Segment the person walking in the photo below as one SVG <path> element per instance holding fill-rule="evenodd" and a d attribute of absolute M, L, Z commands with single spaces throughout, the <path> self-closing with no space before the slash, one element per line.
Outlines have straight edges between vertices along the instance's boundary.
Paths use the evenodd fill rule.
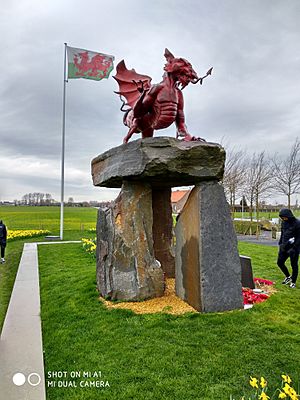
<path fill-rule="evenodd" d="M 7 236 L 7 230 L 5 225 L 1 219 L 0 221 L 0 238 L 1 256 L 1 263 L 5 263 L 5 251 Z"/>
<path fill-rule="evenodd" d="M 284 274 L 285 278 L 281 284 L 289 284 L 290 288 L 295 288 L 298 275 L 298 263 L 300 247 L 300 221 L 295 217 L 290 209 L 285 208 L 280 210 L 279 215 L 282 221 L 281 228 L 281 234 L 279 242 L 279 250 L 277 262 L 278 266 Z M 285 263 L 289 257 L 292 270 L 292 274 L 291 276 Z"/>

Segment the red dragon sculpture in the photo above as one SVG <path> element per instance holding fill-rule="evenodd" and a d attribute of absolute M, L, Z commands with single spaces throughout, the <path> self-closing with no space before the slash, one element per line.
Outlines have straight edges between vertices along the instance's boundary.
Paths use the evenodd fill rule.
<path fill-rule="evenodd" d="M 134 69 L 128 70 L 123 59 L 116 67 L 117 73 L 114 77 L 119 85 L 119 92 L 114 92 L 120 95 L 123 104 L 121 110 L 125 112 L 123 122 L 130 129 L 123 141 L 126 144 L 134 133 L 141 133 L 143 138 L 152 137 L 155 130 L 163 129 L 169 127 L 174 121 L 177 129 L 176 137 L 182 137 L 187 141 L 195 140 L 206 141 L 203 139 L 194 137 L 189 134 L 186 127 L 183 109 L 184 104 L 182 90 L 190 83 L 196 84 L 199 81 L 201 85 L 204 78 L 212 73 L 212 68 L 208 71 L 204 77 L 199 78 L 189 62 L 182 58 L 177 58 L 167 49 L 165 49 L 165 57 L 167 61 L 164 68 L 165 73 L 162 82 L 152 85 L 150 76 L 138 74 Z M 124 110 L 124 105 L 129 106 L 129 109 Z M 122 96 L 126 98 L 126 102 L 122 100 Z"/>

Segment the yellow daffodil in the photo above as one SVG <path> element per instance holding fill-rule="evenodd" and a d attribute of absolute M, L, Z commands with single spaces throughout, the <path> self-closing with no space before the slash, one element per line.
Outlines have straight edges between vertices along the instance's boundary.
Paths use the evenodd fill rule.
<path fill-rule="evenodd" d="M 259 399 L 263 400 L 267 400 L 271 398 L 268 396 L 267 395 L 265 392 L 262 392 L 259 397 Z"/>
<path fill-rule="evenodd" d="M 40 236 L 46 235 L 50 233 L 48 230 L 8 230 L 7 239 L 9 241 L 15 239 L 23 239 Z"/>
<path fill-rule="evenodd" d="M 278 397 L 279 399 L 283 399 L 287 398 L 287 396 L 283 391 L 282 393 L 281 389 Z"/>
<path fill-rule="evenodd" d="M 258 388 L 258 382 L 257 378 L 254 378 L 250 376 L 250 379 L 249 384 L 254 388 Z"/>
<path fill-rule="evenodd" d="M 289 384 L 287 383 L 286 382 L 283 388 L 284 393 L 288 394 L 289 395 L 290 394 L 290 390 L 291 388 Z"/>
<path fill-rule="evenodd" d="M 277 388 L 271 397 L 272 399 L 275 397 L 275 393 L 278 392 L 278 399 L 300 400 L 300 395 L 296 391 L 291 385 L 292 380 L 287 374 L 281 374 L 283 387 Z M 249 384 L 255 389 L 256 389 L 255 394 L 250 397 L 260 400 L 270 400 L 270 397 L 266 394 L 267 388 L 267 380 L 263 377 L 260 378 L 260 382 L 257 378 L 250 376 Z M 244 400 L 243 396 L 240 400 Z M 259 389 L 258 382 L 260 386 Z"/>
<path fill-rule="evenodd" d="M 264 388 L 267 386 L 267 382 L 264 377 L 261 377 L 260 384 L 261 387 Z"/>
<path fill-rule="evenodd" d="M 292 400 L 298 400 L 298 396 L 297 393 L 294 388 L 291 387 L 290 390 L 289 395 L 291 399 Z"/>
<path fill-rule="evenodd" d="M 93 255 L 96 255 L 96 239 L 97 238 L 93 239 L 82 238 L 81 241 L 82 241 L 82 245 L 85 251 Z"/>
<path fill-rule="evenodd" d="M 290 377 L 288 375 L 282 374 L 281 376 L 284 382 L 290 384 L 292 381 Z"/>

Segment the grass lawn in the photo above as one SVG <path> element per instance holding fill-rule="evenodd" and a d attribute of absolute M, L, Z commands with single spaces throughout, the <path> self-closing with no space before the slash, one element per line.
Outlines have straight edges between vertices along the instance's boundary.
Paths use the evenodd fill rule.
<path fill-rule="evenodd" d="M 0 264 L 0 334 L 4 321 L 6 312 L 9 302 L 15 279 L 17 272 L 23 249 L 24 243 L 27 242 L 35 242 L 44 240 L 42 237 L 37 237 L 29 239 L 21 240 L 16 240 L 8 243 L 6 249 L 5 255 L 6 263 L 4 264 Z"/>
<path fill-rule="evenodd" d="M 19 206 L 15 207 L 11 206 L 0 206 L 0 219 L 2 219 L 6 225 L 8 229 L 45 229 L 51 231 L 52 234 L 59 234 L 60 228 L 60 206 L 40 206 L 42 207 Z M 97 209 L 93 208 L 64 207 L 64 231 L 81 231 L 96 227 L 96 221 Z"/>
<path fill-rule="evenodd" d="M 259 214 L 259 218 L 271 219 L 272 218 L 278 218 L 278 212 L 260 212 Z M 242 212 L 235 212 L 234 215 L 235 218 L 242 218 L 242 216 L 245 218 L 250 218 L 250 214 L 248 212 L 244 212 L 242 215 Z M 297 210 L 292 212 L 298 219 L 300 216 L 300 210 Z M 257 218 L 256 217 L 256 215 L 254 211 L 252 215 L 253 219 Z"/>
<path fill-rule="evenodd" d="M 6 260 L 6 264 L 0 264 L 0 333 L 2 328 L 6 312 L 10 297 L 14 282 L 22 252 L 24 241 L 16 241 L 10 243 L 7 247 L 5 256 Z"/>
<path fill-rule="evenodd" d="M 8 229 L 47 229 L 54 235 L 59 235 L 60 223 L 60 207 L 32 207 L 26 206 L 22 207 L 0 206 L 0 217 L 4 222 Z M 40 238 L 35 238 L 23 240 L 17 240 L 7 243 L 6 254 L 6 264 L 0 264 L 0 333 L 3 324 L 15 278 L 23 248 L 24 242 L 34 242 L 44 240 L 41 236 Z M 83 237 L 92 237 L 96 234 L 88 232 L 88 229 L 95 228 L 97 210 L 94 208 L 76 208 L 66 207 L 64 210 L 64 240 L 79 240 Z"/>
<path fill-rule="evenodd" d="M 42 320 L 46 378 L 46 382 L 54 381 L 58 384 L 59 379 L 47 379 L 51 371 L 64 371 L 69 374 L 73 371 L 102 371 L 102 381 L 109 381 L 110 388 L 79 388 L 80 378 L 72 380 L 68 374 L 67 381 L 75 381 L 78 387 L 61 388 L 47 387 L 47 400 L 140 400 L 160 400 L 229 399 L 232 394 L 236 400 L 245 395 L 246 400 L 250 395 L 249 377 L 262 375 L 268 379 L 270 389 L 280 386 L 281 373 L 289 373 L 296 383 L 300 381 L 300 371 L 298 357 L 300 346 L 300 316 L 299 311 L 300 289 L 292 290 L 280 284 L 282 276 L 276 265 L 276 247 L 240 243 L 240 253 L 252 257 L 255 276 L 275 280 L 278 291 L 265 302 L 257 305 L 251 310 L 209 314 L 186 314 L 182 316 L 174 316 L 166 314 L 153 314 L 137 315 L 127 310 L 107 310 L 98 299 L 95 278 L 95 260 L 83 251 L 79 244 L 39 246 L 40 280 L 41 284 Z"/>

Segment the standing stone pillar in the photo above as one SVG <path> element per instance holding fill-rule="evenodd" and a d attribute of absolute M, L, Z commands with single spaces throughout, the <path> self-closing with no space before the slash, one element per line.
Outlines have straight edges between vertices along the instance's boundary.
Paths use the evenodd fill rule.
<path fill-rule="evenodd" d="M 178 219 L 175 231 L 176 235 L 176 294 L 200 312 L 217 312 L 242 308 L 243 302 L 241 280 L 241 267 L 237 247 L 237 241 L 230 215 L 229 205 L 226 201 L 223 187 L 216 181 L 198 183 L 191 193 Z"/>
<path fill-rule="evenodd" d="M 104 210 L 99 208 L 97 231 L 97 285 L 103 297 L 122 300 L 140 300 L 162 296 L 164 291 L 164 283 L 163 272 L 159 262 L 155 259 L 153 246 L 152 229 L 153 220 L 152 213 L 152 192 L 150 184 L 124 181 L 119 195 L 112 207 Z"/>
<path fill-rule="evenodd" d="M 166 137 L 139 139 L 109 150 L 92 160 L 92 175 L 95 186 L 115 188 L 122 187 L 119 197 L 109 209 L 99 210 L 97 229 L 97 286 L 102 296 L 122 300 L 140 300 L 161 296 L 164 288 L 164 276 L 174 276 L 174 267 L 171 244 L 172 220 L 170 198 L 170 187 L 196 185 L 191 194 L 178 220 L 176 231 L 176 285 L 177 295 L 202 312 L 229 310 L 242 307 L 241 268 L 237 251 L 237 243 L 223 189 L 218 183 L 223 177 L 225 157 L 225 150 L 218 144 L 194 141 L 188 142 Z"/>
<path fill-rule="evenodd" d="M 153 235 L 155 256 L 160 262 L 166 277 L 171 278 L 175 278 L 175 260 L 173 248 L 173 222 L 171 200 L 171 187 L 158 189 L 153 188 L 152 193 L 153 224 Z"/>

